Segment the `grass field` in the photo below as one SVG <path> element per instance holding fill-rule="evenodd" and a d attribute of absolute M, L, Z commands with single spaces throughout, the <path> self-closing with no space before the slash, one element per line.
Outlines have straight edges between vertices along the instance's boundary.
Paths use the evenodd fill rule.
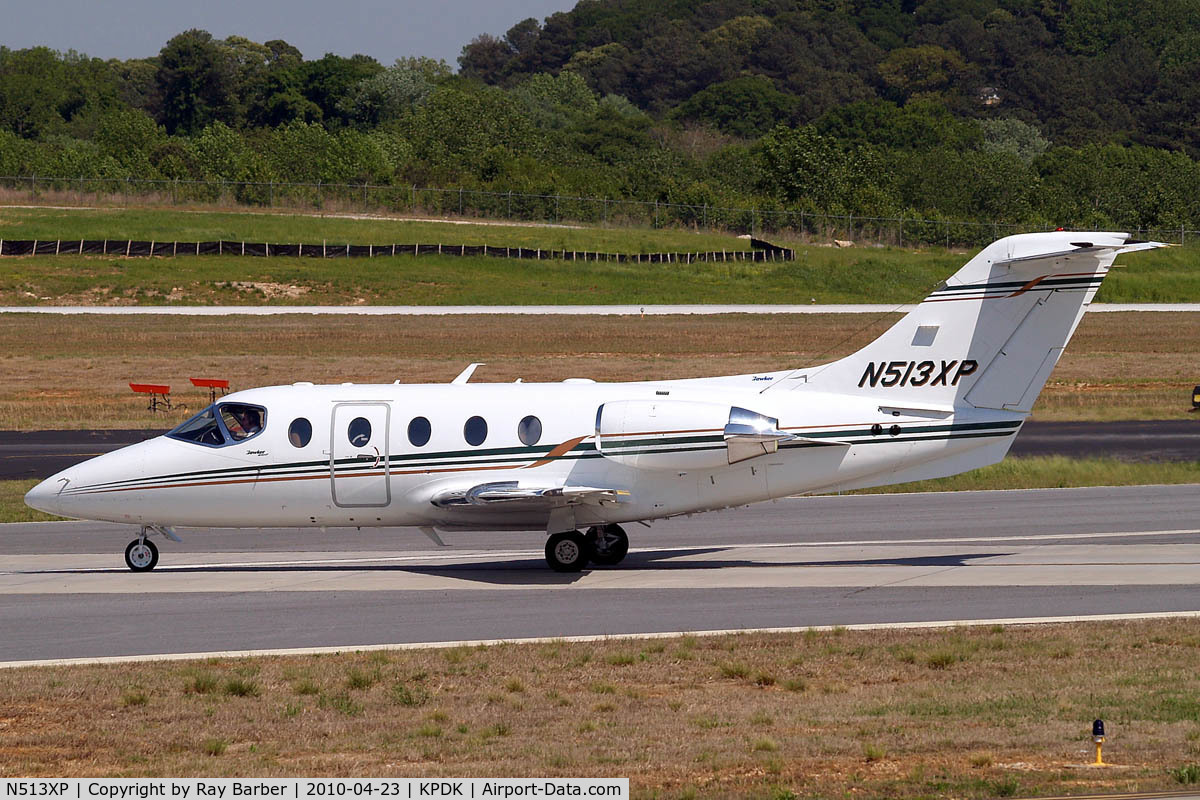
<path fill-rule="evenodd" d="M 0 670 L 0 775 L 9 776 L 410 776 L 629 776 L 634 798 L 938 797 L 987 798 L 1022 795 L 1181 789 L 1200 778 L 1200 639 L 1194 619 L 1058 626 L 996 626 L 939 630 L 835 631 L 539 644 L 290 657 Z M 1107 769 L 1092 769 L 1091 721 L 1099 716 L 1108 722 Z"/>
<path fill-rule="evenodd" d="M 1063 457 L 1011 457 L 1000 463 L 953 477 L 859 490 L 854 494 L 1011 489 L 1059 488 L 1090 486 L 1113 486 L 1200 483 L 1200 459 L 1188 462 L 1131 463 L 1109 458 L 1074 459 Z M 13 522 L 50 521 L 58 518 L 30 508 L 23 503 L 23 495 L 38 482 L 34 480 L 0 480 L 0 523 Z"/>
<path fill-rule="evenodd" d="M 171 259 L 48 256 L 12 258 L 0 273 L 0 305 L 241 304 L 648 304 L 671 303 L 915 303 L 963 264 L 970 254 L 937 248 L 921 251 L 886 248 L 837 248 L 783 241 L 797 247 L 797 261 L 784 263 L 631 264 L 440 257 L 317 260 L 296 258 L 182 257 Z M 156 241 L 230 239 L 252 241 L 379 244 L 401 242 L 498 245 L 636 253 L 669 250 L 747 249 L 746 241 L 718 233 L 666 230 L 544 227 L 138 209 L 72 211 L 0 207 L 0 239 L 138 238 Z M 1200 249 L 1188 247 L 1134 254 L 1121 259 L 1128 269 L 1117 269 L 1106 281 L 1098 298 L 1105 302 L 1200 302 Z"/>
<path fill-rule="evenodd" d="M 471 361 L 486 362 L 473 381 L 556 381 L 575 376 L 613 381 L 666 379 L 740 373 L 818 364 L 851 353 L 886 329 L 897 315 L 750 315 L 619 317 L 527 316 L 384 317 L 291 315 L 266 317 L 114 317 L 17 315 L 0 316 L 0 429 L 167 428 L 206 402 L 206 395 L 191 388 L 187 377 L 227 377 L 235 389 L 295 382 L 447 382 Z M 1195 352 L 1200 313 L 1142 314 L 1088 314 L 1034 410 L 1036 419 L 1081 420 L 1182 418 L 1190 406 L 1190 390 L 1200 379 Z M 130 382 L 168 383 L 179 406 L 172 414 L 151 415 L 127 387 Z"/>

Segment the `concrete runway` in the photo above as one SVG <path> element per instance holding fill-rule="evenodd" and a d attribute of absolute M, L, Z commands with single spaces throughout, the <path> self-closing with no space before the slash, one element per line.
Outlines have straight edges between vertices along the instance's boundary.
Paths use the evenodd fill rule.
<path fill-rule="evenodd" d="M 1192 461 L 1200 458 L 1200 418 L 1191 419 L 1096 423 L 1086 422 L 1026 422 L 1010 451 L 1015 456 L 1064 455 L 1074 457 L 1113 457 L 1131 461 Z M 0 431 L 0 480 L 44 478 L 86 459 L 157 435 L 160 431 L 128 430 L 82 430 L 78 431 Z"/>
<path fill-rule="evenodd" d="M 1200 611 L 1200 486 L 1174 486 L 806 498 L 630 528 L 632 551 L 623 566 L 561 576 L 544 567 L 539 534 L 447 533 L 448 548 L 438 549 L 416 531 L 182 530 L 184 544 L 161 542 L 162 560 L 153 574 L 128 573 L 120 555 L 133 532 L 130 527 L 82 522 L 0 525 L 0 661 L 554 636 L 1133 613 Z"/>

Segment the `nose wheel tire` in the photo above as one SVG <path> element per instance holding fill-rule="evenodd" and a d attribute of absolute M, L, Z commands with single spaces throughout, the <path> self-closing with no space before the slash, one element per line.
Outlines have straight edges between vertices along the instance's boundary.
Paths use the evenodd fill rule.
<path fill-rule="evenodd" d="M 604 566 L 613 566 L 619 564 L 625 557 L 628 551 L 629 543 L 627 534 L 618 524 L 593 527 L 588 530 L 587 538 L 592 548 L 591 560 L 595 565 Z"/>
<path fill-rule="evenodd" d="M 567 573 L 581 571 L 587 564 L 591 557 L 591 546 L 587 538 L 576 530 L 552 535 L 548 538 L 545 550 L 546 561 L 554 571 Z"/>
<path fill-rule="evenodd" d="M 152 570 L 157 564 L 159 557 L 159 551 L 152 541 L 141 539 L 135 539 L 125 548 L 125 561 L 130 570 L 137 572 L 144 572 Z"/>

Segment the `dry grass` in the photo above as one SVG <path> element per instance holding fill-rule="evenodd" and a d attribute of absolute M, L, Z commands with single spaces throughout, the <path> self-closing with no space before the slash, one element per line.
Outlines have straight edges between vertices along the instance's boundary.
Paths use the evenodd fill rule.
<path fill-rule="evenodd" d="M 1194 668 L 1200 649 L 1195 620 L 1061 626 L 755 635 L 398 652 L 0 671 L 0 776 L 128 776 L 233 774 L 247 776 L 628 776 L 635 797 L 760 797 L 775 796 L 966 797 L 1095 791 L 1153 791 L 1177 787 L 1200 757 L 1200 678 Z M 1111 734 L 1104 756 L 1118 768 L 1090 771 L 1090 723 L 1105 718 Z M 804 682 L 798 690 L 754 678 L 765 673 Z M 225 690 L 240 683 L 256 686 L 258 693 Z M 636 653 L 632 664 L 614 655 Z M 365 684 L 353 675 L 378 676 Z"/>
<path fill-rule="evenodd" d="M 204 395 L 190 387 L 187 377 L 226 377 L 238 388 L 299 381 L 332 382 L 449 381 L 469 361 L 486 361 L 475 381 L 551 381 L 584 376 L 604 380 L 666 379 L 767 370 L 818 363 L 848 354 L 880 334 L 897 316 L 885 315 L 750 315 L 629 317 L 517 316 L 385 317 L 295 315 L 271 317 L 133 317 L 2 315 L 0 323 L 0 427 L 14 429 L 167 427 L 204 403 Z M 1036 408 L 1035 418 L 1089 420 L 1181 417 L 1187 410 L 1191 387 L 1200 380 L 1194 349 L 1200 314 L 1088 314 Z M 176 413 L 152 417 L 126 386 L 131 381 L 171 383 L 182 406 Z"/>

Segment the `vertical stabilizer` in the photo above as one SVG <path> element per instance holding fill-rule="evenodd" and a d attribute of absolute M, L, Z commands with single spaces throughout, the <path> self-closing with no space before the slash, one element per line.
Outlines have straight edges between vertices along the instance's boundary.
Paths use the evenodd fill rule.
<path fill-rule="evenodd" d="M 1061 232 L 1013 235 L 990 244 L 886 333 L 853 355 L 827 365 L 806 370 L 807 382 L 788 382 L 795 388 L 873 397 L 897 407 L 947 409 L 969 407 L 1009 410 L 1028 413 L 1118 253 L 1163 246 L 1152 242 L 1131 242 L 1127 233 Z"/>

